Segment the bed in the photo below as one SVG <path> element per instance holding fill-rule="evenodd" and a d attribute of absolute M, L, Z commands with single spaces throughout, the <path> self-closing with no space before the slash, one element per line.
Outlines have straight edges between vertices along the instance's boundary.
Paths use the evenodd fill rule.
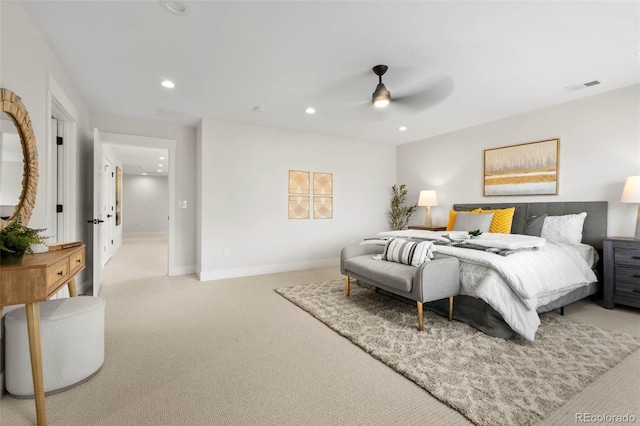
<path fill-rule="evenodd" d="M 597 259 L 602 258 L 603 239 L 607 236 L 607 202 L 553 202 L 551 203 L 498 203 L 454 204 L 453 211 L 469 211 L 479 208 L 487 210 L 515 208 L 511 229 L 511 234 L 525 234 L 525 227 L 536 217 L 573 215 L 586 212 L 582 236 L 582 243 L 591 247 L 584 247 L 594 254 L 589 266 L 593 268 L 593 273 L 589 272 L 591 278 L 572 289 L 568 287 L 559 296 L 548 295 L 533 307 L 529 306 L 525 309 L 530 312 L 512 314 L 510 306 L 505 307 L 503 303 L 511 303 L 502 301 L 498 305 L 481 293 L 465 292 L 476 295 L 463 294 L 456 296 L 454 318 L 467 323 L 492 336 L 510 338 L 516 334 L 520 334 L 528 340 L 533 340 L 539 319 L 537 314 L 563 308 L 564 306 L 592 295 L 599 291 L 600 263 Z M 466 276 L 470 276 L 483 267 L 472 265 L 461 258 L 461 280 L 464 288 Z M 446 314 L 448 305 L 441 301 L 424 304 L 424 308 Z M 533 324 L 528 324 L 524 327 L 514 323 L 514 315 L 520 322 L 519 315 L 526 315 Z M 546 250 L 556 249 L 555 244 L 548 244 Z M 543 270 L 539 275 L 544 276 Z"/>

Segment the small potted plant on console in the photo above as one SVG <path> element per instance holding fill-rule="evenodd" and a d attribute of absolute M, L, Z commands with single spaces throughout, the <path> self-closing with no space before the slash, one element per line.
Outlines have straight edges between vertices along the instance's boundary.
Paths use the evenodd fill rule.
<path fill-rule="evenodd" d="M 23 225 L 20 214 L 17 214 L 14 219 L 10 224 L 0 231 L 0 265 L 17 265 L 21 264 L 25 252 L 33 253 L 31 246 L 34 245 L 43 244 L 48 237 L 39 234 L 45 229 L 33 229 Z"/>

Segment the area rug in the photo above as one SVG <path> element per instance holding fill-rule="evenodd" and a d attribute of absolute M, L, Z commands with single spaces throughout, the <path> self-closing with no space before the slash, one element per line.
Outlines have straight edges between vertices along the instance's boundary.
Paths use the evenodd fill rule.
<path fill-rule="evenodd" d="M 357 285 L 352 285 L 351 296 L 347 298 L 344 292 L 344 282 L 339 280 L 277 289 L 277 292 L 353 342 L 374 357 L 416 383 L 438 399 L 461 413 L 477 425 L 530 425 L 538 422 L 599 376 L 640 347 L 640 339 L 626 334 L 608 331 L 589 325 L 568 320 L 555 313 L 544 314 L 534 343 L 518 337 L 508 340 L 491 337 L 459 321 L 452 321 L 431 312 L 425 312 L 423 333 L 417 330 L 417 313 L 414 305 Z"/>

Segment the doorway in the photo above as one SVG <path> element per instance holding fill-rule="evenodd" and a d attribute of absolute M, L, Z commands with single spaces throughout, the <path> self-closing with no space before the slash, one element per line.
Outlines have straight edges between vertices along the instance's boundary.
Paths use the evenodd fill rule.
<path fill-rule="evenodd" d="M 108 259 L 118 257 L 120 249 L 129 240 L 127 236 L 155 236 L 149 240 L 159 244 L 164 244 L 162 251 L 166 260 L 162 265 L 166 265 L 159 275 L 171 275 L 175 268 L 174 263 L 175 225 L 173 220 L 175 203 L 175 140 L 99 132 L 100 137 L 94 148 L 101 152 L 103 171 L 108 167 L 115 169 L 114 176 L 121 172 L 121 183 L 113 185 L 113 189 L 103 181 L 101 185 L 94 186 L 94 196 L 98 196 L 97 191 L 101 193 L 98 214 L 94 213 L 94 217 L 105 221 L 97 225 L 101 227 L 100 235 L 112 249 L 103 255 L 102 244 L 97 244 L 94 253 L 100 253 L 100 269 L 109 268 Z M 94 295 L 98 291 L 102 282 L 102 273 L 94 276 Z M 127 194 L 135 196 L 127 201 Z M 110 178 L 110 172 L 105 172 L 105 177 Z M 114 214 L 111 218 L 112 206 Z"/>

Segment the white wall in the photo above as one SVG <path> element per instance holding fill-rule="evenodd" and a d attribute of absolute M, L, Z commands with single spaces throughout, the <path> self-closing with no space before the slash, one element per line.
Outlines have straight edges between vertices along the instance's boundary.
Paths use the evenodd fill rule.
<path fill-rule="evenodd" d="M 170 212 L 174 215 L 175 223 L 175 249 L 174 262 L 176 274 L 192 273 L 195 271 L 196 253 L 196 139 L 197 128 L 175 124 L 131 119 L 98 115 L 91 115 L 91 127 L 109 133 L 176 140 L 176 180 L 175 197 L 176 201 L 187 201 L 188 209 L 170 207 Z"/>
<path fill-rule="evenodd" d="M 91 217 L 91 206 L 90 193 L 91 177 L 90 162 L 92 147 L 88 124 L 88 108 L 74 86 L 72 81 L 52 50 L 25 10 L 20 2 L 9 2 L 1 1 L 0 6 L 0 73 L 1 79 L 0 86 L 10 89 L 20 97 L 29 113 L 37 145 L 39 161 L 39 179 L 36 204 L 29 225 L 35 228 L 54 228 L 55 212 L 55 202 L 48 190 L 49 180 L 53 167 L 52 150 L 47 144 L 47 129 L 50 124 L 51 112 L 49 102 L 50 80 L 55 82 L 77 113 L 76 132 L 77 146 L 76 157 L 70 167 L 72 176 L 77 176 L 77 182 L 70 188 L 77 202 L 72 216 L 76 218 L 72 234 L 79 240 L 87 243 L 87 268 L 77 276 L 78 290 L 82 293 L 90 284 L 90 268 L 92 254 L 89 249 L 91 241 L 90 229 L 85 222 Z"/>
<path fill-rule="evenodd" d="M 123 176 L 123 234 L 155 234 L 168 232 L 168 201 L 169 185 L 167 176 L 147 176 L 128 174 Z"/>
<path fill-rule="evenodd" d="M 204 280 L 330 265 L 337 265 L 341 248 L 388 227 L 386 216 L 390 201 L 390 188 L 395 182 L 395 147 L 391 146 L 210 120 L 202 120 L 198 149 L 201 153 L 198 173 L 202 175 L 200 190 L 201 214 L 199 220 L 200 239 L 199 277 Z M 288 220 L 288 173 L 289 169 L 333 173 L 334 197 L 334 219 Z M 229 256 L 224 257 L 224 249 L 229 249 Z"/>
<path fill-rule="evenodd" d="M 640 174 L 640 85 L 633 86 L 485 124 L 399 146 L 397 154 L 398 182 L 407 184 L 410 189 L 409 199 L 416 199 L 421 189 L 437 189 L 439 206 L 432 208 L 433 224 L 446 224 L 448 212 L 454 203 L 503 202 L 605 201 L 609 201 L 608 236 L 633 236 L 638 205 L 619 203 L 626 176 Z M 544 140 L 560 137 L 559 182 L 559 196 L 499 197 L 483 197 L 483 150 L 522 143 Z M 422 223 L 425 213 L 421 208 L 412 218 L 411 223 Z"/>

